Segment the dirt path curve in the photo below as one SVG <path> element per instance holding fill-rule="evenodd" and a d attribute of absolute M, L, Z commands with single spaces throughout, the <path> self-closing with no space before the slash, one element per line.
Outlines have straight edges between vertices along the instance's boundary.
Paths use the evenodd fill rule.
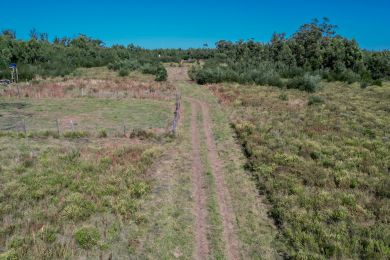
<path fill-rule="evenodd" d="M 207 213 L 206 202 L 205 183 L 203 173 L 203 168 L 201 159 L 200 144 L 200 136 L 198 122 L 198 115 L 199 105 L 192 101 L 191 106 L 192 113 L 191 118 L 192 153 L 193 156 L 192 169 L 194 183 L 193 196 L 195 200 L 195 216 L 196 214 L 195 223 L 195 241 L 196 245 L 195 250 L 195 259 L 206 259 L 208 255 L 209 250 L 206 232 L 207 221 L 206 219 Z"/>

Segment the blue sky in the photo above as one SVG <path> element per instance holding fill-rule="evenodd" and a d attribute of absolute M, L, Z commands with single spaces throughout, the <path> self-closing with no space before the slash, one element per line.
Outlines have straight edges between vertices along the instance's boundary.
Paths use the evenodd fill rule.
<path fill-rule="evenodd" d="M 35 1 L 30 0 L 8 1 L 1 2 L 0 29 L 10 28 L 16 31 L 18 38 L 28 38 L 29 31 L 34 28 L 41 32 L 47 32 L 50 38 L 57 36 L 74 36 L 81 33 L 103 40 L 108 46 L 117 43 L 126 45 L 132 43 L 148 48 L 173 47 L 201 47 L 205 42 L 214 47 L 215 42 L 221 39 L 236 41 L 236 40 L 253 38 L 258 41 L 268 41 L 273 32 L 285 32 L 290 35 L 302 24 L 316 17 L 321 18 L 325 16 L 339 26 L 339 33 L 349 38 L 355 38 L 363 48 L 372 49 L 390 49 L 390 0 L 373 0 L 369 1 L 355 0 L 328 0 L 324 1 L 306 0 L 289 1 L 285 0 L 273 1 L 269 0 L 265 1 L 200 0 L 196 1 L 190 0 L 140 1 L 108 0 L 83 0 L 51 1 L 47 0 Z"/>

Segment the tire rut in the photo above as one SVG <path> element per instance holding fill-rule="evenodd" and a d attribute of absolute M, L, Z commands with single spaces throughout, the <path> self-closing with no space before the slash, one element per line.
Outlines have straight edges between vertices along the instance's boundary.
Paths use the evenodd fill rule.
<path fill-rule="evenodd" d="M 209 112 L 209 108 L 206 103 L 196 99 L 190 98 L 193 109 L 194 108 L 200 107 L 202 112 L 203 124 L 201 127 L 203 127 L 206 139 L 208 161 L 209 161 L 215 181 L 218 207 L 221 216 L 223 228 L 223 237 L 225 244 L 225 254 L 228 259 L 239 259 L 238 242 L 234 228 L 234 223 L 235 215 L 232 207 L 231 198 L 225 182 L 224 175 L 221 162 L 219 158 L 211 126 L 211 120 Z M 199 139 L 198 135 L 194 138 Z M 199 135 L 199 129 L 196 133 Z M 198 160 L 195 157 L 194 160 Z"/>
<path fill-rule="evenodd" d="M 199 105 L 194 102 L 191 102 L 191 108 L 192 112 L 191 119 L 192 150 L 193 157 L 192 170 L 194 183 L 193 196 L 195 200 L 195 244 L 196 242 L 194 259 L 206 259 L 208 255 L 209 251 L 209 247 L 206 232 L 207 221 L 206 218 L 207 215 L 206 200 L 205 183 L 203 173 L 203 167 L 201 159 L 200 144 L 200 137 L 199 128 L 197 120 Z"/>

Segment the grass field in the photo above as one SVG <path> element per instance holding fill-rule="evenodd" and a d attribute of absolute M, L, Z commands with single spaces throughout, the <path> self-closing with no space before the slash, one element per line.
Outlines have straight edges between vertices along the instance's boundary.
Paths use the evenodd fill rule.
<path fill-rule="evenodd" d="M 119 132 L 123 134 L 123 126 L 126 126 L 127 130 L 143 128 L 166 128 L 171 118 L 173 104 L 169 101 L 147 100 L 143 100 L 131 98 L 122 99 L 92 98 L 65 98 L 61 99 L 55 98 L 52 99 L 48 98 L 37 99 L 25 98 L 21 99 L 13 98 L 4 98 L 0 97 L 0 129 L 7 129 L 13 126 L 21 132 L 21 123 L 24 120 L 28 132 L 47 131 L 57 131 L 56 121 L 58 118 L 60 126 L 60 131 L 84 131 L 95 133 L 103 130 L 108 132 L 112 135 Z"/>
<path fill-rule="evenodd" d="M 390 88 L 388 82 L 382 87 L 371 87 L 363 89 L 356 85 L 347 85 L 339 83 L 324 83 L 323 89 L 312 95 L 295 90 L 282 90 L 274 87 L 246 86 L 236 84 L 210 85 L 209 87 L 228 110 L 233 127 L 248 159 L 246 167 L 251 171 L 260 193 L 265 194 L 272 207 L 269 213 L 279 228 L 277 241 L 279 253 L 285 256 L 304 259 L 348 258 L 385 259 L 390 256 L 389 234 L 390 198 Z"/>
<path fill-rule="evenodd" d="M 131 250 L 132 226 L 145 221 L 139 210 L 139 201 L 150 189 L 150 180 L 146 174 L 147 170 L 161 152 L 156 144 L 124 142 L 123 139 L 89 139 L 87 143 L 76 140 L 44 139 L 39 140 L 20 138 L 9 138 L 1 137 L 0 197 L 0 248 L 7 250 L 1 255 L 0 259 L 33 259 L 72 258 L 78 255 L 86 255 L 93 258 L 110 255 L 113 251 L 115 256 L 125 255 Z"/>
<path fill-rule="evenodd" d="M 19 95 L 16 88 L 5 90 L 0 98 L 0 129 L 6 129 L 0 133 L 0 259 L 37 259 L 112 258 L 116 259 L 126 257 L 139 247 L 135 231 L 148 220 L 141 209 L 141 203 L 152 188 L 153 178 L 148 172 L 153 163 L 158 160 L 170 138 L 168 132 L 174 106 L 174 93 L 171 86 L 134 80 L 131 76 L 125 79 L 112 75 L 104 68 L 79 70 L 71 79 L 47 79 L 39 83 L 20 84 Z M 80 95 L 80 89 L 89 90 L 93 93 L 106 92 L 115 93 L 121 90 L 123 95 L 110 96 L 86 94 Z M 123 93 L 143 92 L 147 90 L 142 96 L 124 95 Z M 153 95 L 160 90 L 165 93 L 163 98 Z M 95 75 L 105 74 L 104 81 L 100 81 Z"/>

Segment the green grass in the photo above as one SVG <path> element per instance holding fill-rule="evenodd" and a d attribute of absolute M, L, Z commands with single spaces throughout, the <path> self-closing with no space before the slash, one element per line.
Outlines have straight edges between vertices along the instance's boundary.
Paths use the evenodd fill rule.
<path fill-rule="evenodd" d="M 389 233 L 390 199 L 389 195 L 390 175 L 390 134 L 389 130 L 390 120 L 390 88 L 388 83 L 381 87 L 370 87 L 362 90 L 357 84 L 351 85 L 333 83 L 327 84 L 314 96 L 295 90 L 282 90 L 273 87 L 245 86 L 234 84 L 217 85 L 209 87 L 228 109 L 234 129 L 248 159 L 246 166 L 251 172 L 260 192 L 266 195 L 271 205 L 270 214 L 279 228 L 279 232 L 276 243 L 279 253 L 288 257 L 303 259 L 349 258 L 382 259 L 390 257 Z M 281 94 L 287 96 L 280 99 Z"/>
<path fill-rule="evenodd" d="M 114 139 L 90 139 L 88 144 L 70 140 L 50 139 L 33 140 L 1 137 L 0 142 L 2 149 L 0 156 L 1 165 L 0 170 L 0 259 L 8 255 L 21 259 L 73 258 L 85 255 L 94 258 L 111 254 L 118 258 L 126 256 L 131 248 L 129 241 L 136 226 L 142 224 L 145 220 L 140 210 L 142 198 L 150 192 L 151 180 L 145 173 L 162 151 L 157 146 L 148 144 L 133 144 Z"/>
<path fill-rule="evenodd" d="M 143 82 L 134 82 L 132 73 L 125 79 L 119 79 L 117 75 L 104 68 L 78 69 L 70 80 L 63 78 L 47 79 L 43 85 L 32 83 L 23 85 L 23 94 L 20 99 L 11 91 L 0 98 L 0 129 L 16 126 L 14 129 L 0 131 L 0 259 L 65 259 L 86 258 L 90 259 L 107 258 L 121 259 L 136 253 L 142 254 L 140 247 L 141 231 L 149 220 L 142 206 L 154 187 L 155 179 L 150 174 L 150 168 L 173 139 L 165 130 L 172 118 L 173 103 L 169 92 L 164 100 L 149 99 L 149 93 L 153 94 L 162 87 L 156 83 L 149 85 L 145 77 L 139 79 Z M 137 99 L 130 95 L 107 95 L 113 98 L 102 98 L 101 93 L 124 90 L 147 94 Z M 97 95 L 63 95 L 67 90 L 79 90 L 88 88 Z M 124 130 L 129 138 L 123 138 Z M 57 118 L 60 134 L 57 130 Z"/>
<path fill-rule="evenodd" d="M 182 119 L 175 141 L 169 144 L 166 155 L 154 169 L 153 191 L 145 197 L 142 204 L 145 217 L 148 221 L 139 226 L 134 235 L 138 237 L 139 245 L 131 252 L 136 258 L 145 259 L 192 259 L 194 247 L 194 225 L 192 188 L 191 158 L 192 154 L 190 123 L 190 114 L 191 108 L 188 102 L 183 102 L 182 106 L 184 107 L 185 115 Z"/>
<path fill-rule="evenodd" d="M 123 124 L 127 129 L 150 128 L 165 128 L 172 116 L 171 110 L 173 105 L 170 101 L 130 99 L 77 98 L 53 99 L 49 98 L 41 99 L 33 99 L 27 98 L 21 99 L 0 97 L 0 129 L 4 129 L 12 126 L 16 126 L 16 130 L 23 131 L 23 120 L 25 121 L 27 132 L 57 130 L 56 121 L 57 118 L 60 124 L 61 132 L 75 130 L 80 131 L 97 132 L 103 129 L 112 132 L 119 131 L 123 133 Z"/>

